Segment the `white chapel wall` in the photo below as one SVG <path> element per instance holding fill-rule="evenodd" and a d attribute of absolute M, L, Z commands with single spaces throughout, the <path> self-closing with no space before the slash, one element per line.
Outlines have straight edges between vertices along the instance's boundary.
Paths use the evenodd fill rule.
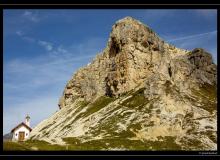
<path fill-rule="evenodd" d="M 14 131 L 13 136 L 13 140 L 18 140 L 19 134 L 19 132 L 25 132 L 25 140 L 28 139 L 30 132 L 26 127 L 22 126 L 18 128 Z M 17 134 L 17 135 L 16 136 L 16 134 Z"/>

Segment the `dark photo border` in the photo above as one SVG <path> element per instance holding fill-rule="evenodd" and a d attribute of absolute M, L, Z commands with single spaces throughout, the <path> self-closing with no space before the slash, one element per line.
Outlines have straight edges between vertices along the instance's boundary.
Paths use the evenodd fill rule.
<path fill-rule="evenodd" d="M 9 4 L 9 0 L 7 4 L 4 0 L 4 4 L 0 5 L 1 7 L 1 48 L 0 46 L 2 52 L 1 56 L 2 60 L 2 64 L 1 66 L 3 72 L 3 53 L 4 55 L 3 48 L 3 10 L 8 9 L 12 9 L 10 10 L 17 9 L 218 9 L 217 22 L 217 43 L 220 47 L 219 40 L 219 32 L 220 24 L 219 26 L 220 18 L 220 5 L 216 4 L 211 4 L 207 5 L 201 4 L 182 4 L 184 5 L 172 4 L 167 5 L 161 4 L 103 4 L 96 4 L 92 5 L 88 3 L 89 4 L 58 4 L 60 3 L 54 4 L 29 4 L 25 2 L 22 4 Z M 218 127 L 217 132 L 217 151 L 3 151 L 3 139 L 1 139 L 1 143 L 2 142 L 0 155 L 3 156 L 52 156 L 52 155 L 57 157 L 64 156 L 128 156 L 133 159 L 137 159 L 132 156 L 158 156 L 162 157 L 166 159 L 168 155 L 169 156 L 194 156 L 196 157 L 203 156 L 205 160 L 208 157 L 212 159 L 220 155 L 219 148 L 219 108 L 218 104 L 217 111 L 217 123 Z M 3 107 L 1 108 L 0 112 L 2 115 L 2 121 L 1 125 L 3 130 Z M 219 100 L 219 92 L 217 89 L 217 97 Z M 219 52 L 219 48 L 217 46 L 217 53 Z M 3 89 L 2 91 L 2 98 L 3 96 Z M 3 88 L 3 82 L 2 83 L 2 90 Z M 3 106 L 3 101 L 2 99 L 2 107 Z M 3 132 L 1 129 L 2 134 L 3 136 Z M 217 76 L 217 77 L 219 81 L 219 77 Z M 3 76 L 1 80 L 3 81 Z M 219 70 L 219 66 L 218 67 Z"/>

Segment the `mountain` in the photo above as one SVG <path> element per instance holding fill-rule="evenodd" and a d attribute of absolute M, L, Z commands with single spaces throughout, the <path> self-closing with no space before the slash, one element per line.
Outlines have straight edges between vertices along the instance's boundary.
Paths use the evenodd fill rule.
<path fill-rule="evenodd" d="M 3 135 L 3 141 L 11 141 L 13 136 L 13 134 L 12 133 L 8 133 L 8 134 Z"/>
<path fill-rule="evenodd" d="M 217 150 L 217 144 L 217 65 L 213 63 L 211 54 L 200 48 L 196 48 L 191 51 L 180 49 L 164 41 L 150 28 L 137 20 L 130 17 L 125 17 L 114 24 L 106 47 L 103 52 L 97 55 L 91 63 L 84 67 L 79 69 L 68 82 L 59 101 L 59 110 L 50 117 L 46 119 L 36 126 L 31 133 L 31 139 L 43 140 L 52 143 L 63 145 L 75 145 L 82 146 L 82 149 L 115 150 Z"/>

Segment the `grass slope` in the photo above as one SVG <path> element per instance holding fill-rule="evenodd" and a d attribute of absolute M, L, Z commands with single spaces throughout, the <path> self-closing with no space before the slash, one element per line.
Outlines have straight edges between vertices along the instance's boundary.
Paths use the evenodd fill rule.
<path fill-rule="evenodd" d="M 51 151 L 74 150 L 74 151 L 81 150 L 109 150 L 113 149 L 118 150 L 181 150 L 181 146 L 177 145 L 175 142 L 175 138 L 173 137 L 166 137 L 158 141 L 152 142 L 154 141 L 148 141 L 132 140 L 120 138 L 95 140 L 90 141 L 83 143 L 79 142 L 81 141 L 76 138 L 71 137 L 62 139 L 68 144 L 64 146 L 50 144 L 44 141 L 33 140 L 29 140 L 24 142 L 4 142 L 3 145 L 3 150 L 6 151 L 37 151 L 35 150 L 42 151 Z"/>
<path fill-rule="evenodd" d="M 105 120 L 105 123 L 101 123 L 98 128 L 92 128 L 94 137 L 95 136 L 106 130 L 109 135 L 103 139 L 93 140 L 88 141 L 83 143 L 79 139 L 72 137 L 67 137 L 62 140 L 66 142 L 66 146 L 53 145 L 44 141 L 33 140 L 29 140 L 24 142 L 3 142 L 3 150 L 55 150 L 119 150 L 192 150 L 196 148 L 202 148 L 202 145 L 199 140 L 188 139 L 182 140 L 182 143 L 185 147 L 178 145 L 175 141 L 176 137 L 161 137 L 159 141 L 135 140 L 129 139 L 134 136 L 134 133 L 130 131 L 130 129 L 137 130 L 141 129 L 140 124 L 132 124 L 127 126 L 127 130 L 117 133 L 115 132 L 116 128 L 118 122 L 122 122 L 126 115 L 116 114 L 113 119 L 111 116 L 110 118 Z M 201 87 L 197 90 L 192 90 L 192 97 L 185 97 L 187 98 L 198 107 L 200 107 L 210 112 L 216 110 L 216 87 L 206 84 Z M 136 91 L 131 91 L 123 94 L 121 97 L 129 97 L 115 108 L 116 111 L 122 107 L 129 109 L 133 109 L 141 111 L 143 107 L 150 102 L 144 96 L 144 87 Z M 97 112 L 112 102 L 117 99 L 104 96 L 102 96 L 96 100 L 92 103 L 85 102 L 83 101 L 79 103 L 79 107 L 75 113 L 73 113 L 74 115 L 85 107 L 88 107 L 86 111 L 81 113 L 74 119 L 70 125 L 63 127 L 71 128 L 71 124 L 80 118 L 87 117 Z M 202 133 L 208 135 L 213 142 L 217 142 L 216 137 L 211 130 L 207 133 Z M 151 108 L 148 108 L 147 113 L 151 113 Z M 202 105 L 198 106 L 196 105 L 199 101 Z"/>

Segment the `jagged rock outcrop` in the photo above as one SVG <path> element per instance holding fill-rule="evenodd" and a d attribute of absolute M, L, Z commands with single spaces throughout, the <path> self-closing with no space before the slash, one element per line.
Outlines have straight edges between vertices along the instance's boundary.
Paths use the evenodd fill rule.
<path fill-rule="evenodd" d="M 157 36 L 149 27 L 144 25 L 140 22 L 130 17 L 123 18 L 125 19 L 120 20 L 113 25 L 109 40 L 106 48 L 102 54 L 97 55 L 92 63 L 85 67 L 80 69 L 67 84 L 62 97 L 59 104 L 61 108 L 66 105 L 73 102 L 77 97 L 82 97 L 89 101 L 103 95 L 113 96 L 117 96 L 134 88 L 142 84 L 145 79 L 155 72 L 162 61 L 166 58 L 166 61 L 170 61 L 170 50 L 178 55 L 185 54 L 187 51 L 178 49 L 166 43 Z"/>
<path fill-rule="evenodd" d="M 213 63 L 212 56 L 203 49 L 197 48 L 192 51 L 177 48 L 165 42 L 147 26 L 129 16 L 118 21 L 113 25 L 111 34 L 106 47 L 103 52 L 97 55 L 91 63 L 76 72 L 67 84 L 61 97 L 59 103 L 60 110 L 34 128 L 31 134 L 31 139 L 38 139 L 61 144 L 70 143 L 70 139 L 76 141 L 86 147 L 99 143 L 98 149 L 134 149 L 155 150 L 159 149 L 206 150 L 216 150 L 216 143 L 217 119 L 216 115 L 217 101 L 216 93 L 217 77 L 217 65 Z M 167 145 L 161 147 L 161 141 Z"/>

